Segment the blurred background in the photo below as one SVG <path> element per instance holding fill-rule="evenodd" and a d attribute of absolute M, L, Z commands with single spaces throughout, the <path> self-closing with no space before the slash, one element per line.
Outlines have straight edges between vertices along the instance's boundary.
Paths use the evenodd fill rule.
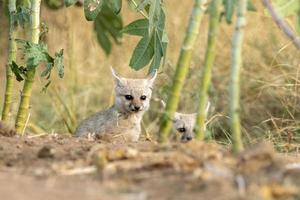
<path fill-rule="evenodd" d="M 64 51 L 65 78 L 61 79 L 53 74 L 51 84 L 46 92 L 42 92 L 44 81 L 37 75 L 35 85 L 31 101 L 30 120 L 26 131 L 32 133 L 40 133 L 44 132 L 66 134 L 72 132 L 80 121 L 91 114 L 109 107 L 113 102 L 113 81 L 110 71 L 110 66 L 114 67 L 120 74 L 126 77 L 139 78 L 143 77 L 148 73 L 148 68 L 136 72 L 129 67 L 130 58 L 139 38 L 124 34 L 121 45 L 114 45 L 111 53 L 108 57 L 98 44 L 92 22 L 88 22 L 84 16 L 83 7 L 73 6 L 68 8 L 50 9 L 43 0 L 41 15 L 42 20 L 50 29 L 44 39 L 51 54 L 63 47 Z M 265 139 L 272 141 L 279 150 L 285 151 L 298 150 L 296 143 L 300 141 L 300 110 L 298 86 L 299 82 L 299 53 L 290 41 L 284 35 L 271 18 L 267 16 L 259 0 L 253 0 L 256 11 L 247 13 L 247 24 L 245 32 L 245 41 L 243 45 L 243 63 L 241 85 L 241 109 L 243 137 L 246 144 Z M 213 72 L 213 82 L 210 91 L 210 100 L 212 104 L 209 116 L 210 121 L 208 129 L 209 138 L 217 139 L 219 143 L 229 144 L 230 140 L 228 120 L 228 86 L 231 51 L 231 42 L 235 19 L 230 26 L 222 21 L 217 44 L 217 54 Z M 192 7 L 193 1 L 165 0 L 167 28 L 169 41 L 165 66 L 159 70 L 159 75 L 154 90 L 153 97 L 166 99 L 178 57 Z M 181 97 L 179 112 L 190 113 L 196 112 L 199 82 L 206 48 L 208 25 L 208 16 L 206 15 L 202 23 L 193 58 Z M 1 47 L 0 60 L 0 113 L 2 108 L 5 78 L 5 66 L 7 59 L 8 19 L 4 12 L 0 12 L 0 43 Z M 151 108 L 144 119 L 147 130 L 152 134 L 156 134 L 158 127 L 158 119 L 161 109 L 159 102 L 152 102 Z M 125 25 L 143 16 L 136 12 L 124 1 L 122 10 L 123 24 Z M 22 83 L 16 83 L 16 88 L 12 115 L 16 115 Z M 287 18 L 288 22 L 292 23 L 295 19 Z"/>

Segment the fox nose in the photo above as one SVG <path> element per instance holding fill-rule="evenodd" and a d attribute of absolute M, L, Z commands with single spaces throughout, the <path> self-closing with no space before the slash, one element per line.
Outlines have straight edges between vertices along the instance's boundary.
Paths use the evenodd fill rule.
<path fill-rule="evenodd" d="M 191 136 L 187 136 L 186 138 L 188 141 L 192 140 L 192 137 Z"/>
<path fill-rule="evenodd" d="M 134 106 L 134 111 L 139 111 L 140 110 L 140 106 Z"/>

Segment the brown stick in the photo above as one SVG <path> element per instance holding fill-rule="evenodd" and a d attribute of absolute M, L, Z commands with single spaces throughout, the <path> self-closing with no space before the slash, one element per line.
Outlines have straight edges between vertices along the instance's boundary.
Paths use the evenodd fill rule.
<path fill-rule="evenodd" d="M 263 5 L 264 5 L 269 12 L 273 19 L 279 27 L 287 36 L 288 37 L 292 40 L 293 44 L 295 45 L 298 50 L 300 50 L 300 38 L 297 36 L 289 25 L 280 15 L 276 10 L 272 4 L 270 0 L 262 0 Z"/>

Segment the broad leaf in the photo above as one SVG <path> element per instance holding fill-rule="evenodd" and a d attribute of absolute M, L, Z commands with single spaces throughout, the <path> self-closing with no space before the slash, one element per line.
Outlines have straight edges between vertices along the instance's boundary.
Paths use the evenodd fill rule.
<path fill-rule="evenodd" d="M 223 3 L 225 8 L 224 9 L 226 22 L 229 24 L 232 22 L 232 18 L 235 8 L 237 1 L 238 0 L 224 0 Z"/>
<path fill-rule="evenodd" d="M 96 18 L 100 12 L 102 8 L 104 1 L 105 0 L 84 0 L 84 10 L 85 16 L 88 21 L 92 21 L 96 19 Z"/>
<path fill-rule="evenodd" d="M 122 37 L 122 33 L 120 32 L 123 27 L 122 17 L 116 14 L 105 4 L 104 3 L 103 9 L 99 14 L 94 22 L 94 28 L 96 32 L 98 41 L 102 48 L 105 52 L 108 56 L 109 55 L 111 51 L 112 45 L 111 39 L 112 39 L 118 44 L 119 44 Z"/>
<path fill-rule="evenodd" d="M 77 0 L 64 0 L 65 5 L 68 7 L 72 5 L 73 5 L 79 1 Z"/>
<path fill-rule="evenodd" d="M 155 24 L 158 24 L 159 18 L 160 13 L 161 15 L 161 0 L 143 0 L 138 6 L 137 10 L 141 10 L 146 9 L 144 10 L 149 10 L 149 25 L 148 27 L 149 35 L 151 35 L 153 31 Z M 149 9 L 146 7 L 149 6 Z"/>
<path fill-rule="evenodd" d="M 121 30 L 121 33 L 126 33 L 132 35 L 143 36 L 147 34 L 148 27 L 149 25 L 149 21 L 146 19 L 139 19 L 129 24 Z"/>
<path fill-rule="evenodd" d="M 150 62 L 154 54 L 153 39 L 152 37 L 151 39 L 148 37 L 143 37 L 137 45 L 134 51 L 129 64 L 133 69 L 138 70 L 142 68 Z"/>
<path fill-rule="evenodd" d="M 105 4 L 116 14 L 119 14 L 121 10 L 122 6 L 122 0 L 105 0 Z"/>
<path fill-rule="evenodd" d="M 13 61 L 10 65 L 10 67 L 12 71 L 15 75 L 16 76 L 16 80 L 19 81 L 19 82 L 24 80 L 26 76 L 26 69 L 24 67 L 20 66 L 20 67 Z"/>
<path fill-rule="evenodd" d="M 161 1 L 162 0 L 152 0 L 151 3 L 149 11 L 149 35 L 151 35 L 153 31 L 154 27 L 155 26 L 160 22 L 159 19 L 160 19 L 161 9 L 160 5 Z"/>

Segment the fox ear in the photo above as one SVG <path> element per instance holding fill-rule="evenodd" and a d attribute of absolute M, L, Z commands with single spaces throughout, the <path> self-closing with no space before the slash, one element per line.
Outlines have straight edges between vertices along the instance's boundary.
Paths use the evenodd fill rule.
<path fill-rule="evenodd" d="M 179 120 L 180 120 L 180 114 L 177 112 L 175 112 L 173 117 L 172 121 L 175 122 Z"/>
<path fill-rule="evenodd" d="M 116 85 L 120 86 L 123 85 L 123 78 L 119 76 L 113 68 L 111 65 L 111 69 L 112 75 L 114 78 L 114 82 L 115 80 Z"/>
<path fill-rule="evenodd" d="M 156 69 L 152 71 L 147 77 L 148 81 L 150 85 L 154 85 L 153 84 L 156 78 L 157 74 L 157 70 Z"/>

